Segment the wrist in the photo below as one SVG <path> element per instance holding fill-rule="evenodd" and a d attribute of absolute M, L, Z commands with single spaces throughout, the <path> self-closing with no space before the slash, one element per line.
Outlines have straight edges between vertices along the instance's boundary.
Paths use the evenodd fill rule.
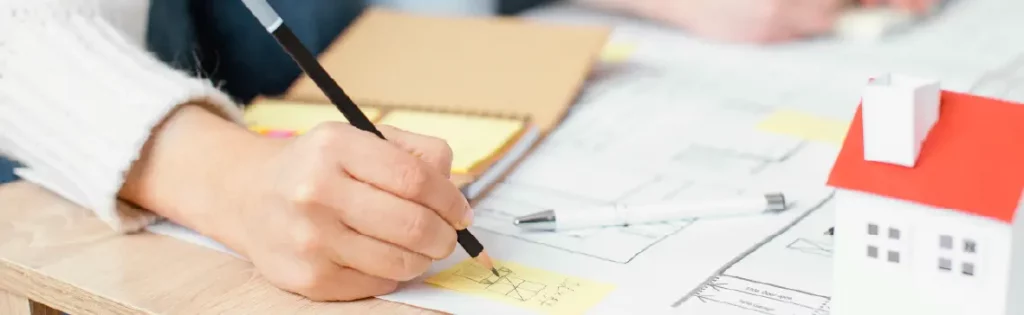
<path fill-rule="evenodd" d="M 268 139 L 263 139 L 232 122 L 226 120 L 199 106 L 193 105 L 183 105 L 169 115 L 167 119 L 154 129 L 138 160 L 133 165 L 121 190 L 120 197 L 214 239 L 239 252 L 245 251 L 241 246 L 242 232 L 238 227 L 237 220 L 247 179 L 238 177 L 251 176 L 242 169 L 251 164 L 247 161 L 260 154 Z"/>

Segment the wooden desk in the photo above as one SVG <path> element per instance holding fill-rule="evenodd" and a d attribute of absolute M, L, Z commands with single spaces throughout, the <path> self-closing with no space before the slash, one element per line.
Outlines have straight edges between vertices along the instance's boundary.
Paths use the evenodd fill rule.
<path fill-rule="evenodd" d="M 54 314 L 46 305 L 73 315 L 88 314 L 355 314 L 375 313 L 396 314 L 440 314 L 406 305 L 375 299 L 346 303 L 317 303 L 277 289 L 260 277 L 250 264 L 225 254 L 155 234 L 119 235 L 111 230 L 89 212 L 35 185 L 20 182 L 0 186 L 0 315 Z M 30 301 L 37 301 L 30 312 Z"/>

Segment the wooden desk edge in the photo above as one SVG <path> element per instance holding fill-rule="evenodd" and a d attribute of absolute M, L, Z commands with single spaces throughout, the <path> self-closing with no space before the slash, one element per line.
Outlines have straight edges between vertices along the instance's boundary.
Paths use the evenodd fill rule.
<path fill-rule="evenodd" d="M 21 247 L 17 242 L 11 247 L 4 248 L 5 243 L 0 241 L 0 314 L 20 315 L 28 308 L 30 314 L 60 314 L 57 310 L 70 314 L 142 314 L 191 313 L 212 306 L 226 312 L 234 304 L 248 310 L 235 310 L 248 314 L 261 308 L 236 298 L 247 298 L 265 302 L 270 299 L 276 302 L 266 306 L 273 308 L 268 313 L 298 313 L 377 312 L 411 314 L 444 314 L 440 312 L 375 298 L 346 303 L 316 303 L 281 291 L 257 276 L 251 266 L 233 258 L 228 259 L 213 250 L 165 236 L 146 233 L 121 237 L 115 234 L 88 212 L 38 186 L 23 182 L 0 185 L 0 217 L 0 239 L 27 240 L 29 245 L 39 241 L 44 244 L 41 248 Z M 103 247 L 121 250 L 127 247 L 160 247 L 164 260 L 170 255 L 186 253 L 199 254 L 198 265 L 186 264 L 190 268 L 216 266 L 208 272 L 235 272 L 234 278 L 220 279 L 211 276 L 208 282 L 171 293 L 170 304 L 153 304 L 154 298 L 159 299 L 166 297 L 134 296 L 123 301 L 103 288 L 106 281 L 94 282 L 87 277 L 80 278 L 66 272 L 80 267 L 74 260 L 97 256 L 96 247 Z M 75 250 L 64 252 L 68 247 L 46 247 L 47 241 L 80 237 L 92 239 L 95 234 L 103 234 L 100 239 L 73 246 Z M 228 279 L 232 286 L 243 286 L 242 291 L 223 295 L 206 292 L 206 286 Z M 145 291 L 147 286 L 131 285 L 119 288 L 120 292 Z M 56 259 L 35 259 L 22 256 L 27 249 L 29 257 L 39 253 Z M 60 272 L 54 273 L 53 264 L 59 264 L 70 278 L 63 279 Z M 129 248 L 130 258 L 146 257 Z M 121 276 L 139 275 L 136 267 Z M 130 260 L 130 263 L 155 263 L 151 260 Z M 189 297 L 205 296 L 204 301 L 198 302 Z M 84 269 L 85 274 L 104 271 Z M 221 302 L 226 305 L 209 305 L 210 301 Z M 24 234 L 26 227 L 34 228 L 30 234 Z"/>
<path fill-rule="evenodd" d="M 26 299 L 30 304 L 31 314 L 35 315 L 44 314 L 61 314 L 57 310 L 70 314 L 149 314 L 141 310 L 128 306 L 103 296 L 92 293 L 80 288 L 4 259 L 0 258 L 0 291 L 6 291 L 9 295 Z"/>

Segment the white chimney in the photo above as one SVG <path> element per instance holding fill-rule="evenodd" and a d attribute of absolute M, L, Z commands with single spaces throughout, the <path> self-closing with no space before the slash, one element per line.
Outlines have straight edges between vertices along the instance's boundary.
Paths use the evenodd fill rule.
<path fill-rule="evenodd" d="M 914 168 L 924 141 L 939 117 L 941 89 L 938 81 L 893 74 L 887 74 L 870 80 L 864 92 L 861 109 L 863 128 L 864 160 L 895 164 Z"/>

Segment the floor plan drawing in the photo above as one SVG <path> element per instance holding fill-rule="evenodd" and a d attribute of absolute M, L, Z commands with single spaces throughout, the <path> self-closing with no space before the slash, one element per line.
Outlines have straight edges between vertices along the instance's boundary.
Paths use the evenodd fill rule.
<path fill-rule="evenodd" d="M 507 297 L 516 299 L 524 302 L 531 299 L 546 288 L 546 284 L 532 281 L 528 281 L 519 277 L 506 267 L 500 267 L 496 269 L 499 275 L 495 275 L 479 268 L 466 268 L 458 270 L 455 275 L 478 283 L 485 286 L 487 291 L 498 293 Z"/>

